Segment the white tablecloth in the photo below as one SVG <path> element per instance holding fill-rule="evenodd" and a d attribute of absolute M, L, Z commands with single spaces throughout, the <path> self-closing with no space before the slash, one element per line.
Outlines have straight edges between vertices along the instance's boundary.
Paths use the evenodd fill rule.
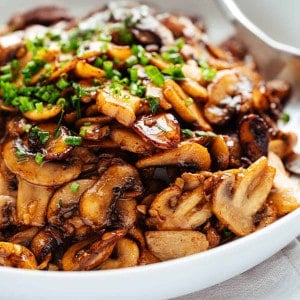
<path fill-rule="evenodd" d="M 238 276 L 219 284 L 201 291 L 182 297 L 177 298 L 177 300 L 209 300 L 228 299 L 232 300 L 237 299 L 241 299 L 245 300 L 249 299 L 268 299 L 273 300 L 282 299 L 287 300 L 300 299 L 300 236 L 296 239 L 281 251 L 259 265 Z"/>

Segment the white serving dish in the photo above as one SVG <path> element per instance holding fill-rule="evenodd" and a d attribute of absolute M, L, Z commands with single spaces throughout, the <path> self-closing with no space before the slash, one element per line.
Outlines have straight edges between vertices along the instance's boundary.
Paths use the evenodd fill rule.
<path fill-rule="evenodd" d="M 7 300 L 21 299 L 25 300 L 80 299 L 90 300 L 95 299 L 163 299 L 172 298 L 206 288 L 231 278 L 253 267 L 266 259 L 281 249 L 300 234 L 300 208 L 267 227 L 250 235 L 202 253 L 174 260 L 151 265 L 116 270 L 79 272 L 61 272 L 31 271 L 0 267 L 0 299 Z M 178 11 L 195 15 L 202 15 L 209 30 L 211 38 L 216 42 L 220 41 L 233 31 L 211 0 L 167 1 L 142 1 L 149 3 L 168 11 Z M 0 0 L 0 19 L 4 21 L 13 13 L 45 2 L 42 0 L 33 0 L 29 1 L 21 0 L 16 1 L 8 0 Z M 71 12 L 81 15 L 100 5 L 105 1 L 57 0 L 51 0 L 52 4 L 60 4 L 70 8 Z M 287 109 L 291 116 L 291 121 L 287 128 L 295 131 L 300 129 L 300 102 L 295 102 Z M 238 1 L 243 9 L 254 17 L 268 24 L 269 16 L 261 9 L 253 9 L 258 2 L 251 2 L 254 6 L 249 10 L 249 1 Z M 273 14 L 282 15 L 286 21 L 293 21 L 282 11 L 287 7 L 281 5 L 282 0 L 274 1 L 268 12 L 271 18 Z M 294 22 L 298 22 L 298 28 L 300 28 L 300 18 Z M 269 1 L 258 1 L 265 4 Z M 276 37 L 275 31 L 272 37 Z"/>

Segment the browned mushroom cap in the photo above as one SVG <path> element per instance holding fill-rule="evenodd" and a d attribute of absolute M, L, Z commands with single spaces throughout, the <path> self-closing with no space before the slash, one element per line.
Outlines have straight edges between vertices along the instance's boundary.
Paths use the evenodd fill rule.
<path fill-rule="evenodd" d="M 60 105 L 53 105 L 50 107 L 49 107 L 45 105 L 43 108 L 42 112 L 41 112 L 36 109 L 29 111 L 23 113 L 24 117 L 32 121 L 40 122 L 43 121 L 53 118 L 59 114 L 60 114 L 62 110 L 62 106 Z"/>
<path fill-rule="evenodd" d="M 175 230 L 173 231 L 148 231 L 145 233 L 147 245 L 149 250 L 153 254 L 158 258 L 163 261 L 190 255 L 204 251 L 208 249 L 209 245 L 205 235 L 197 231 L 189 230 Z M 177 245 L 171 248 L 170 245 Z"/>
<path fill-rule="evenodd" d="M 24 246 L 27 247 L 30 243 L 33 238 L 38 232 L 41 229 L 38 227 L 30 227 L 26 229 L 19 232 L 15 234 L 10 238 L 9 238 L 8 242 L 14 243 L 15 244 L 19 244 Z"/>
<path fill-rule="evenodd" d="M 53 123 L 43 123 L 36 126 L 32 127 L 29 133 L 29 143 L 33 143 L 33 148 L 37 147 L 37 151 L 43 152 L 44 160 L 59 160 L 68 156 L 71 151 L 73 147 L 67 144 L 65 141 L 66 138 L 71 135 L 70 130 L 64 126 L 57 127 L 57 124 Z M 41 137 L 42 133 L 47 135 L 47 139 L 45 142 L 41 142 Z M 35 133 L 34 129 L 37 129 Z"/>
<path fill-rule="evenodd" d="M 268 166 L 268 162 L 266 157 L 262 157 L 246 169 L 238 172 L 228 172 L 224 171 L 215 187 L 212 197 L 213 205 L 213 211 L 219 220 L 233 232 L 239 236 L 247 235 L 255 230 L 255 226 L 253 221 L 253 217 L 258 210 L 262 207 L 272 187 L 275 170 L 273 167 Z"/>
<path fill-rule="evenodd" d="M 122 238 L 127 232 L 123 230 L 117 230 L 105 234 L 101 237 L 95 237 L 82 241 L 76 243 L 69 248 L 64 254 L 62 258 L 62 266 L 63 270 L 68 271 L 76 271 L 89 270 L 97 268 L 102 263 L 110 256 L 113 250 L 118 239 Z"/>
<path fill-rule="evenodd" d="M 250 114 L 243 117 L 240 123 L 239 134 L 240 143 L 245 154 L 252 162 L 255 161 L 261 157 L 267 155 L 268 151 L 269 139 L 269 135 L 268 128 L 266 124 L 262 118 L 257 115 Z"/>
<path fill-rule="evenodd" d="M 6 166 L 14 173 L 18 175 L 27 181 L 37 185 L 50 186 L 55 186 L 63 184 L 77 178 L 81 171 L 82 167 L 82 163 L 79 159 L 75 160 L 76 159 L 62 162 L 45 162 L 40 165 L 36 163 L 34 157 L 28 156 L 21 162 L 16 152 L 17 148 L 16 147 L 15 141 L 9 141 L 5 143 L 3 150 L 3 156 Z"/>
<path fill-rule="evenodd" d="M 120 148 L 120 149 L 128 151 L 134 153 L 146 155 L 150 154 L 154 149 L 154 145 L 150 144 L 145 141 L 136 133 L 131 129 L 124 127 L 117 126 L 112 128 L 110 135 L 111 140 L 117 144 Z"/>
<path fill-rule="evenodd" d="M 155 166 L 180 165 L 178 166 L 189 166 L 194 167 L 200 170 L 207 170 L 210 168 L 211 162 L 210 154 L 206 148 L 196 143 L 181 143 L 177 148 L 169 150 L 159 153 L 155 154 L 150 157 L 143 158 L 137 161 L 136 166 L 139 168 L 143 168 Z"/>
<path fill-rule="evenodd" d="M 26 11 L 22 13 L 18 13 L 12 16 L 8 22 L 9 27 L 13 30 L 17 30 L 24 29 L 30 25 L 37 24 L 48 26 L 56 23 L 60 21 L 69 21 L 73 19 L 65 8 L 52 5 L 43 5 L 36 8 Z"/>
<path fill-rule="evenodd" d="M 220 125 L 226 123 L 233 116 L 234 112 L 245 112 L 251 107 L 250 103 L 251 101 L 252 84 L 250 80 L 245 76 L 236 70 L 226 70 L 218 72 L 218 73 L 215 79 L 212 83 L 208 85 L 208 101 L 204 107 L 204 114 L 208 121 L 212 124 L 218 124 Z"/>
<path fill-rule="evenodd" d="M 0 228 L 3 228 L 13 224 L 15 222 L 16 218 L 15 214 L 16 206 L 16 199 L 13 197 L 5 195 L 0 195 Z"/>
<path fill-rule="evenodd" d="M 116 201 L 128 190 L 133 189 L 139 193 L 142 191 L 142 187 L 137 170 L 133 166 L 123 163 L 110 166 L 103 174 L 97 182 L 82 195 L 79 204 L 79 211 L 80 215 L 87 224 L 97 228 L 101 228 L 106 225 L 111 221 L 110 218 L 115 206 Z"/>
<path fill-rule="evenodd" d="M 276 154 L 270 152 L 268 156 L 269 165 L 273 166 L 276 170 L 276 174 L 274 178 L 273 187 L 274 187 L 269 196 L 268 201 L 274 204 L 276 208 L 278 215 L 282 216 L 294 210 L 300 206 L 299 200 L 300 192 L 300 188 L 298 184 L 293 180 L 291 178 L 287 173 L 281 160 Z"/>
<path fill-rule="evenodd" d="M 48 204 L 53 193 L 54 189 L 53 187 L 42 186 L 30 183 L 22 178 L 18 176 L 18 193 L 16 205 L 17 219 L 17 223 L 21 224 L 33 226 L 41 226 L 45 225 L 46 219 L 46 213 Z"/>
<path fill-rule="evenodd" d="M 134 199 L 119 199 L 116 204 L 116 209 L 115 213 L 117 221 L 116 225 L 114 226 L 117 228 L 124 229 L 128 230 L 133 227 L 136 221 L 137 217 L 137 210 L 136 212 L 137 205 L 137 201 Z"/>
<path fill-rule="evenodd" d="M 150 142 L 160 149 L 168 149 L 176 147 L 180 140 L 180 127 L 178 122 L 172 114 L 166 113 L 161 113 L 163 114 L 144 116 L 141 117 L 133 124 L 133 128 L 145 141 Z"/>
<path fill-rule="evenodd" d="M 150 207 L 148 211 L 150 216 L 146 221 L 149 226 L 153 226 L 160 230 L 194 229 L 201 225 L 210 218 L 212 214 L 210 204 L 206 202 L 203 188 L 204 186 L 204 178 L 198 175 L 198 185 L 192 189 L 185 192 L 182 187 L 175 183 L 175 184 L 167 188 L 157 195 Z M 181 180 L 179 182 L 181 185 Z"/>
<path fill-rule="evenodd" d="M 99 269 L 103 270 L 106 269 L 115 269 L 136 266 L 138 263 L 139 255 L 140 253 L 139 248 L 135 242 L 132 240 L 124 237 L 120 239 L 116 242 L 114 252 L 115 250 L 116 254 L 115 258 L 109 258 L 100 265 Z"/>
<path fill-rule="evenodd" d="M 28 269 L 37 269 L 37 263 L 34 254 L 29 250 L 25 247 L 17 244 L 6 242 L 0 242 L 0 265 L 3 266 L 15 267 L 19 268 Z"/>
<path fill-rule="evenodd" d="M 65 220 L 71 217 L 77 210 L 79 200 L 82 194 L 95 183 L 95 180 L 89 179 L 79 179 L 81 180 L 72 181 L 61 187 L 54 193 L 49 203 L 47 210 L 47 219 L 50 224 L 57 226 L 62 226 Z"/>
<path fill-rule="evenodd" d="M 37 233 L 32 240 L 30 244 L 30 249 L 35 256 L 36 260 L 40 263 L 41 263 L 45 260 L 47 260 L 46 266 L 51 258 L 53 253 L 56 249 L 62 242 L 62 237 L 60 233 L 57 229 L 50 227 L 46 227 Z"/>

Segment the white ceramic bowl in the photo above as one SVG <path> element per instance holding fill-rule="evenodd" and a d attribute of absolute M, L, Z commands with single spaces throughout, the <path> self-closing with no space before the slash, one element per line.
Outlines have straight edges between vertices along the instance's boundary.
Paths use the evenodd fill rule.
<path fill-rule="evenodd" d="M 233 277 L 253 267 L 277 252 L 295 238 L 300 232 L 300 208 L 267 227 L 250 235 L 202 253 L 174 260 L 151 265 L 116 270 L 79 272 L 59 272 L 31 271 L 0 267 L 0 299 L 8 300 L 21 299 L 25 300 L 82 299 L 163 299 L 175 297 L 203 289 Z M 169 11 L 178 11 L 194 15 L 200 15 L 204 17 L 212 39 L 218 43 L 233 31 L 210 0 L 168 1 L 143 1 Z M 258 1 L 246 1 L 239 0 L 244 11 L 249 10 L 249 16 L 253 19 L 260 20 L 261 27 L 268 25 L 273 15 L 280 16 L 286 20 L 287 16 L 284 12 L 287 2 L 281 7 L 281 0 L 272 0 L 272 7 L 268 7 L 268 11 L 264 12 L 262 8 L 256 9 Z M 1 20 L 5 21 L 11 13 L 44 3 L 44 0 L 36 0 L 26 1 L 0 0 L 0 12 Z M 105 1 L 57 0 L 52 0 L 51 3 L 62 4 L 70 8 L 71 12 L 80 15 L 102 4 Z M 292 121 L 289 125 L 289 129 L 295 129 L 300 128 L 300 103 L 295 103 L 288 108 Z M 259 1 L 259 5 L 265 5 L 271 1 Z M 276 32 L 267 32 L 276 38 Z M 297 21 L 300 29 L 299 17 Z M 271 31 L 277 28 L 271 27 Z"/>

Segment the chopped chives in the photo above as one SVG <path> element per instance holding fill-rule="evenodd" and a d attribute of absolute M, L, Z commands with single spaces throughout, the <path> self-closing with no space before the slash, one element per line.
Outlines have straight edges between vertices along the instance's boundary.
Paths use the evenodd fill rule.
<path fill-rule="evenodd" d="M 150 65 L 145 67 L 145 71 L 146 73 L 153 82 L 155 84 L 160 87 L 162 87 L 164 83 L 164 78 L 162 74 L 157 67 Z"/>
<path fill-rule="evenodd" d="M 136 68 L 131 68 L 130 70 L 129 68 L 130 80 L 132 82 L 137 82 L 138 80 L 138 69 Z"/>
<path fill-rule="evenodd" d="M 82 142 L 82 137 L 78 136 L 69 136 L 64 139 L 64 140 L 67 145 L 74 146 L 80 146 Z"/>
<path fill-rule="evenodd" d="M 38 113 L 42 113 L 44 108 L 43 105 L 43 103 L 41 102 L 39 102 L 35 104 L 35 107 Z"/>
<path fill-rule="evenodd" d="M 69 83 L 65 78 L 61 77 L 60 78 L 57 82 L 56 85 L 59 89 L 63 90 L 69 86 L 70 85 Z"/>
<path fill-rule="evenodd" d="M 78 182 L 74 182 L 72 183 L 70 189 L 71 187 L 71 192 L 76 193 L 79 191 L 80 186 Z"/>
<path fill-rule="evenodd" d="M 44 159 L 44 155 L 40 152 L 37 152 L 35 156 L 35 162 L 40 165 L 42 164 Z"/>

